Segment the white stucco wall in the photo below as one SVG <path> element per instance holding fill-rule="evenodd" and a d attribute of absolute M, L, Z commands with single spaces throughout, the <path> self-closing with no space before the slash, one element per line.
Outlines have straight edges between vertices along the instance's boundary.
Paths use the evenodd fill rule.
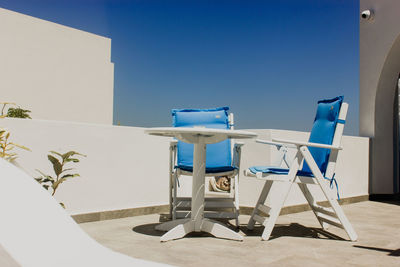
<path fill-rule="evenodd" d="M 0 102 L 15 102 L 23 108 L 31 110 L 33 118 L 42 119 L 112 124 L 113 120 L 113 63 L 111 63 L 111 39 L 36 18 L 0 8 L 0 97 Z"/>
<path fill-rule="evenodd" d="M 374 19 L 370 20 L 360 19 L 360 121 L 360 135 L 363 136 L 371 137 L 371 181 L 370 194 L 392 194 L 397 192 L 399 188 L 395 188 L 394 179 L 399 179 L 394 172 L 394 148 L 398 144 L 394 144 L 393 127 L 393 110 L 397 82 L 400 72 L 400 1 L 396 0 L 360 0 L 360 13 L 365 10 L 371 10 L 374 14 Z"/>
<path fill-rule="evenodd" d="M 47 159 L 47 154 L 49 150 L 64 152 L 72 149 L 87 155 L 76 167 L 81 176 L 62 184 L 56 194 L 56 198 L 66 204 L 68 211 L 72 214 L 79 214 L 91 212 L 160 205 L 168 204 L 168 154 L 169 138 L 144 135 L 144 128 L 61 122 L 40 120 L 5 119 L 0 120 L 0 124 L 12 132 L 12 141 L 28 146 L 33 152 L 20 151 L 18 162 L 30 175 L 37 175 L 35 168 L 49 173 L 53 171 Z M 344 149 L 339 155 L 336 177 L 338 181 L 341 197 L 368 195 L 368 138 L 346 136 L 342 139 Z M 243 169 L 252 165 L 271 164 L 276 155 L 271 147 L 257 144 L 252 140 L 246 140 L 243 148 L 241 165 Z M 253 206 L 257 199 L 263 185 L 263 181 L 245 177 L 240 173 L 240 206 Z M 304 140 L 308 138 L 308 133 L 277 130 L 258 129 L 253 131 L 259 134 L 259 138 L 268 139 L 272 137 L 291 138 L 298 140 Z M 302 196 L 297 192 L 291 195 L 285 205 L 292 205 L 306 203 Z M 182 189 L 188 188 L 190 195 L 191 179 L 184 179 Z M 279 193 L 278 187 L 274 192 Z"/>

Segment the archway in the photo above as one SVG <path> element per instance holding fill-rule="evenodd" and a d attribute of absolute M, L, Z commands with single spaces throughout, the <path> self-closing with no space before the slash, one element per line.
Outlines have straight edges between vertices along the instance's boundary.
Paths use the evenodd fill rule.
<path fill-rule="evenodd" d="M 380 76 L 376 93 L 375 104 L 375 135 L 372 140 L 370 153 L 371 157 L 371 181 L 370 185 L 375 192 L 379 192 L 381 188 L 393 188 L 393 193 L 399 193 L 399 133 L 398 82 L 400 70 L 400 36 L 398 36 L 386 57 Z"/>

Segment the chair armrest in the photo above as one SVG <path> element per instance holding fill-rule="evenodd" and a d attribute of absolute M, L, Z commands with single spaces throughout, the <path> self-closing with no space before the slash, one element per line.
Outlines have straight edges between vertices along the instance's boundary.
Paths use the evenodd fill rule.
<path fill-rule="evenodd" d="M 285 146 L 289 148 L 296 148 L 296 146 L 292 145 L 292 146 L 282 143 L 266 140 L 256 139 L 257 144 L 258 143 L 272 145 L 276 146 L 278 149 L 283 146 Z"/>
<path fill-rule="evenodd" d="M 233 161 L 232 163 L 234 167 L 240 168 L 241 153 L 241 149 L 244 144 L 243 142 L 236 142 L 234 143 L 233 152 Z"/>
<path fill-rule="evenodd" d="M 339 147 L 325 144 L 313 143 L 300 141 L 281 139 L 277 139 L 273 138 L 273 141 L 277 141 L 278 142 L 292 144 L 298 146 L 302 146 L 313 147 L 331 149 L 338 150 L 342 150 L 342 147 Z"/>
<path fill-rule="evenodd" d="M 234 146 L 239 148 L 243 146 L 244 144 L 244 142 L 239 142 L 235 141 Z"/>
<path fill-rule="evenodd" d="M 178 142 L 177 140 L 174 140 L 170 141 L 170 148 L 176 147 Z"/>

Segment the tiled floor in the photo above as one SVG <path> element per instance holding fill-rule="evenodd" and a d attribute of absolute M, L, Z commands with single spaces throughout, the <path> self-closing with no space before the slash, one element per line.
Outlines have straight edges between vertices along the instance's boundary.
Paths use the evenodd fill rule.
<path fill-rule="evenodd" d="M 346 240 L 347 236 L 343 230 L 333 227 L 329 231 L 333 236 L 320 231 L 319 225 L 312 212 L 305 212 L 280 216 L 276 226 L 269 241 L 261 241 L 259 237 L 262 231 L 262 227 L 257 227 L 253 232 L 247 232 L 245 226 L 249 217 L 244 215 L 240 217 L 241 224 L 240 231 L 245 237 L 243 242 L 218 239 L 201 233 L 178 240 L 160 243 L 159 238 L 163 233 L 154 230 L 154 226 L 158 224 L 160 216 L 156 214 L 119 219 L 80 224 L 82 228 L 94 238 L 105 246 L 122 253 L 138 258 L 180 266 L 212 266 L 223 265 L 230 266 L 299 266 L 400 266 L 400 203 L 393 204 L 367 201 L 343 206 L 344 211 L 353 225 L 359 237 L 358 242 L 350 242 Z"/>

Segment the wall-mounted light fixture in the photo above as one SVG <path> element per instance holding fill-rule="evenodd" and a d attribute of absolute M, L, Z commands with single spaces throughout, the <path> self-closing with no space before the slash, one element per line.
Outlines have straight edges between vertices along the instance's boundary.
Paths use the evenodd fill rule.
<path fill-rule="evenodd" d="M 361 12 L 361 18 L 364 20 L 373 20 L 374 18 L 374 12 L 371 10 L 365 10 Z"/>

